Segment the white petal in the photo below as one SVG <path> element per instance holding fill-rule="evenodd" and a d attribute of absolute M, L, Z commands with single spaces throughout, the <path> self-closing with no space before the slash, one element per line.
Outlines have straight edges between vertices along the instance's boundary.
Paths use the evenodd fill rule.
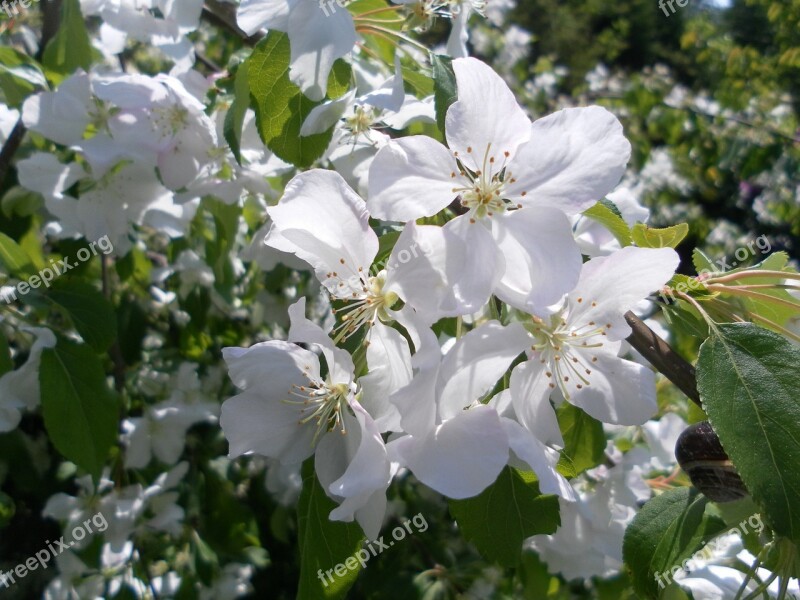
<path fill-rule="evenodd" d="M 372 539 L 378 534 L 385 512 L 386 505 L 385 492 L 391 479 L 391 471 L 386 449 L 377 426 L 362 407 L 355 403 L 352 407 L 354 415 L 345 412 L 343 416 L 347 433 L 343 436 L 339 431 L 329 433 L 320 441 L 315 458 L 315 466 L 320 482 L 327 494 L 341 504 L 329 514 L 331 519 L 349 522 L 356 518 L 367 536 Z"/>
<path fill-rule="evenodd" d="M 460 9 L 454 16 L 451 21 L 451 29 L 446 46 L 447 54 L 453 58 L 463 58 L 469 56 L 467 45 L 469 38 L 469 32 L 467 24 L 472 11 L 469 2 L 463 2 L 458 5 Z"/>
<path fill-rule="evenodd" d="M 349 12 L 345 9 L 338 8 L 326 14 L 321 8 L 318 2 L 303 0 L 298 2 L 292 7 L 288 20 L 288 29 L 291 50 L 290 67 L 290 78 L 303 92 L 310 99 L 316 101 L 322 100 L 326 94 L 329 74 L 334 62 L 351 52 L 357 39 L 353 20 Z"/>
<path fill-rule="evenodd" d="M 285 395 L 294 383 L 304 384 L 308 378 L 319 380 L 319 361 L 314 353 L 287 342 L 275 340 L 255 344 L 249 348 L 231 347 L 223 348 L 223 357 L 227 365 L 230 378 L 237 387 L 257 393 Z M 307 373 L 309 377 L 303 377 L 303 373 Z"/>
<path fill-rule="evenodd" d="M 493 157 L 497 165 L 514 156 L 518 147 L 530 139 L 530 122 L 506 84 L 490 67 L 474 58 L 459 58 L 452 62 L 458 89 L 458 100 L 449 107 L 446 116 L 446 134 L 448 145 L 471 170 L 487 172 L 489 158 Z"/>
<path fill-rule="evenodd" d="M 66 79 L 55 92 L 44 92 L 30 97 L 24 102 L 22 114 L 25 126 L 60 144 L 69 145 L 80 141 L 90 120 L 90 111 L 93 109 L 89 77 L 86 73 L 80 72 Z"/>
<path fill-rule="evenodd" d="M 369 373 L 359 379 L 363 392 L 361 403 L 375 421 L 381 431 L 400 431 L 400 415 L 397 409 L 389 400 L 391 394 L 409 384 L 412 378 L 411 353 L 407 341 L 400 332 L 376 320 L 369 334 L 369 344 L 366 351 Z"/>
<path fill-rule="evenodd" d="M 354 366 L 350 354 L 345 350 L 336 347 L 327 333 L 320 327 L 305 317 L 306 298 L 303 297 L 289 307 L 288 312 L 290 317 L 291 325 L 288 337 L 291 342 L 298 342 L 318 345 L 326 360 L 332 382 L 350 384 L 353 378 Z"/>
<path fill-rule="evenodd" d="M 408 467 L 422 483 L 450 498 L 461 499 L 477 495 L 494 482 L 508 460 L 508 438 L 495 411 L 487 406 L 476 406 L 441 424 L 434 433 L 422 439 L 407 436 L 396 441 L 394 449 L 403 464 Z"/>
<path fill-rule="evenodd" d="M 649 249 L 629 246 L 607 256 L 594 258 L 584 264 L 577 286 L 569 295 L 570 308 L 569 321 L 580 325 L 591 321 L 612 326 L 607 331 L 608 340 L 614 341 L 626 338 L 632 332 L 622 316 L 651 293 L 659 290 L 670 280 L 678 266 L 680 258 L 672 248 Z"/>
<path fill-rule="evenodd" d="M 369 225 L 369 215 L 363 200 L 348 186 L 341 176 L 332 171 L 316 169 L 296 175 L 289 183 L 279 204 L 267 210 L 282 240 L 274 241 L 271 235 L 266 240 L 267 245 L 292 253 L 312 265 L 319 280 L 337 297 L 349 297 L 352 293 L 362 296 L 362 274 L 367 274 L 378 249 L 378 239 Z"/>
<path fill-rule="evenodd" d="M 387 275 L 385 289 L 396 293 L 428 323 L 433 323 L 444 317 L 461 315 L 461 308 L 456 301 L 451 284 L 447 278 L 447 273 L 459 273 L 463 268 L 463 242 L 440 227 L 429 225 L 416 225 L 414 221 L 409 221 L 404 228 L 392 251 L 386 265 Z"/>
<path fill-rule="evenodd" d="M 517 181 L 507 188 L 508 196 L 518 202 L 556 207 L 571 215 L 585 210 L 601 199 L 615 187 L 624 173 L 631 151 L 630 144 L 624 136 L 622 126 L 615 116 L 602 107 L 592 106 L 585 108 L 569 108 L 535 121 L 531 127 L 530 141 L 520 148 L 510 170 Z M 521 198 L 522 190 L 528 192 Z"/>
<path fill-rule="evenodd" d="M 599 352 L 593 355 L 599 359 L 592 365 L 592 374 L 588 377 L 590 385 L 570 391 L 570 402 L 581 408 L 594 418 L 606 423 L 625 425 L 641 425 L 654 416 L 658 408 L 656 398 L 655 375 L 650 368 L 624 359 L 607 352 Z"/>
<path fill-rule="evenodd" d="M 462 253 L 459 257 L 448 257 L 448 280 L 452 283 L 454 296 L 462 314 L 474 313 L 482 308 L 498 285 L 505 271 L 504 257 L 491 233 L 484 225 L 482 221 L 472 223 L 465 214 L 450 221 L 444 227 L 445 233 L 459 238 L 463 242 Z"/>
<path fill-rule="evenodd" d="M 510 448 L 517 457 L 535 472 L 539 480 L 539 488 L 542 494 L 555 494 L 571 501 L 576 499 L 575 492 L 566 479 L 556 471 L 555 466 L 558 462 L 559 456 L 557 452 L 547 447 L 533 436 L 529 431 L 514 421 L 501 417 L 501 422 L 508 436 Z"/>
<path fill-rule="evenodd" d="M 287 391 L 276 388 L 273 393 L 266 395 L 259 395 L 249 392 L 244 392 L 227 400 L 222 404 L 220 424 L 229 443 L 229 457 L 234 458 L 243 454 L 254 453 L 278 459 L 285 464 L 300 463 L 314 452 L 312 441 L 315 430 L 313 424 L 305 426 L 298 425 L 300 414 L 297 407 L 284 402 L 287 398 Z"/>
<path fill-rule="evenodd" d="M 61 164 L 53 154 L 37 152 L 27 159 L 20 160 L 17 164 L 19 182 L 23 187 L 41 194 L 46 198 L 60 198 L 65 190 L 69 188 L 80 179 L 87 175 L 83 168 L 77 163 L 71 163 L 67 165 Z"/>
<path fill-rule="evenodd" d="M 516 366 L 512 372 L 509 386 L 515 414 L 522 425 L 528 429 L 542 443 L 564 445 L 563 439 L 555 413 L 549 401 L 551 390 L 549 384 L 554 380 L 546 376 L 547 367 L 534 361 L 527 361 Z"/>
<path fill-rule="evenodd" d="M 379 219 L 395 221 L 408 221 L 425 216 L 433 216 L 450 204 L 458 195 L 454 188 L 468 184 L 460 175 L 455 159 L 445 146 L 426 136 L 409 136 L 391 142 L 382 148 L 375 157 L 369 170 L 369 195 L 368 204 L 371 214 Z"/>
<path fill-rule="evenodd" d="M 290 9 L 296 3 L 291 0 L 241 0 L 237 12 L 237 24 L 247 35 L 253 35 L 262 28 L 273 29 L 279 31 L 286 31 L 288 27 L 288 20 Z"/>
<path fill-rule="evenodd" d="M 506 327 L 495 321 L 489 321 L 461 337 L 443 359 L 439 377 L 438 390 L 440 415 L 442 419 L 449 419 L 461 413 L 464 408 L 483 398 L 494 386 L 513 360 L 530 345 L 530 339 L 521 324 L 515 322 Z"/>
<path fill-rule="evenodd" d="M 352 105 L 355 98 L 355 88 L 337 99 L 327 101 L 313 108 L 304 121 L 300 131 L 300 136 L 309 136 L 325 132 L 336 124 L 345 114 Z"/>
<path fill-rule="evenodd" d="M 495 291 L 498 297 L 515 307 L 525 311 L 537 310 L 555 303 L 574 287 L 580 275 L 582 262 L 580 251 L 573 237 L 570 222 L 562 212 L 548 207 L 529 207 L 492 217 L 492 235 L 505 260 L 505 269 L 501 280 L 497 285 Z"/>

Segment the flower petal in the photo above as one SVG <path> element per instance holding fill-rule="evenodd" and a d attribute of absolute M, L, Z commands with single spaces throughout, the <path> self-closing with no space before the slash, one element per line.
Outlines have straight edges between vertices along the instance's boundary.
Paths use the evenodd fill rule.
<path fill-rule="evenodd" d="M 481 405 L 466 411 L 440 425 L 433 433 L 421 439 L 409 436 L 395 440 L 393 450 L 403 465 L 407 466 L 422 483 L 450 498 L 461 499 L 477 495 L 494 482 L 508 460 L 508 438 L 495 411 L 489 407 Z"/>
<path fill-rule="evenodd" d="M 670 248 L 651 249 L 628 246 L 608 256 L 594 258 L 583 265 L 579 281 L 568 297 L 570 305 L 569 321 L 576 323 L 587 323 L 591 321 L 606 325 L 608 340 L 614 341 L 626 338 L 631 331 L 623 315 L 651 293 L 657 291 L 670 280 L 678 266 L 680 260 L 676 252 Z"/>
<path fill-rule="evenodd" d="M 288 19 L 288 30 L 291 51 L 290 66 L 290 78 L 303 92 L 310 99 L 316 101 L 322 100 L 326 94 L 329 74 L 334 62 L 351 52 L 357 40 L 353 18 L 346 9 L 330 11 L 327 15 L 318 2 L 303 0 L 298 2 L 291 8 Z"/>
<path fill-rule="evenodd" d="M 312 265 L 318 278 L 332 294 L 340 298 L 363 294 L 362 273 L 367 274 L 378 249 L 378 239 L 369 225 L 369 215 L 363 200 L 349 187 L 341 176 L 333 171 L 316 169 L 296 175 L 289 183 L 278 205 L 267 209 L 279 238 L 269 235 L 264 243 L 279 250 L 290 252 Z"/>
<path fill-rule="evenodd" d="M 474 313 L 483 307 L 499 283 L 505 270 L 504 258 L 491 232 L 480 222 L 473 222 L 465 215 L 449 221 L 444 227 L 445 233 L 459 238 L 463 244 L 461 252 L 456 256 L 448 256 L 447 277 L 453 287 L 453 292 L 461 314 Z"/>
<path fill-rule="evenodd" d="M 485 162 L 492 156 L 498 165 L 514 156 L 519 146 L 528 141 L 531 130 L 530 121 L 518 104 L 513 94 L 501 77 L 485 63 L 473 58 L 459 58 L 452 62 L 456 78 L 458 91 L 458 100 L 451 105 L 447 111 L 445 128 L 448 145 L 469 169 L 476 171 L 486 171 L 488 166 Z"/>
<path fill-rule="evenodd" d="M 551 383 L 552 379 L 547 377 L 545 366 L 530 360 L 516 366 L 511 374 L 509 387 L 516 416 L 520 423 L 542 442 L 548 444 L 565 445 L 555 413 L 550 403 Z"/>
<path fill-rule="evenodd" d="M 492 235 L 505 261 L 505 270 L 494 291 L 500 299 L 526 312 L 536 311 L 557 302 L 574 287 L 580 276 L 582 261 L 580 251 L 573 237 L 570 222 L 562 212 L 548 207 L 528 207 L 492 217 Z"/>
<path fill-rule="evenodd" d="M 369 333 L 369 344 L 366 351 L 369 373 L 359 379 L 363 392 L 361 403 L 375 421 L 381 431 L 401 431 L 400 415 L 396 407 L 389 400 L 391 394 L 409 384 L 412 378 L 411 353 L 407 341 L 400 332 L 376 320 Z"/>
<path fill-rule="evenodd" d="M 288 336 L 290 342 L 300 343 L 315 344 L 319 346 L 326 360 L 332 382 L 349 384 L 353 381 L 354 366 L 352 358 L 348 352 L 335 346 L 333 341 L 323 329 L 305 317 L 306 298 L 303 297 L 289 307 L 288 311 L 291 324 Z"/>
<path fill-rule="evenodd" d="M 508 197 L 518 202 L 557 207 L 569 215 L 580 213 L 600 200 L 616 186 L 624 173 L 632 148 L 623 134 L 622 126 L 615 116 L 600 106 L 583 108 L 568 108 L 537 120 L 531 126 L 530 141 L 520 148 L 510 169 L 516 181 L 507 188 Z M 522 191 L 528 192 L 522 197 Z"/>
<path fill-rule="evenodd" d="M 470 405 L 479 400 L 489 392 L 508 368 L 510 364 L 530 343 L 530 339 L 521 324 L 515 322 L 505 327 L 496 321 L 489 321 L 461 337 L 444 357 L 439 374 L 437 389 L 440 416 L 444 420 L 455 417 Z"/>
<path fill-rule="evenodd" d="M 368 207 L 373 216 L 382 220 L 401 221 L 410 221 L 420 217 L 433 216 L 446 207 L 456 198 L 458 192 L 453 189 L 467 183 L 460 175 L 456 161 L 448 149 L 438 142 L 426 136 L 410 136 L 389 142 L 376 154 L 369 171 L 369 188 Z"/>
<path fill-rule="evenodd" d="M 538 478 L 540 491 L 544 494 L 555 494 L 573 502 L 576 498 L 575 492 L 564 477 L 557 472 L 554 465 L 559 461 L 559 453 L 547 447 L 527 430 L 515 421 L 505 418 L 501 418 L 501 423 L 508 437 L 510 448 L 514 455 L 533 470 Z"/>
<path fill-rule="evenodd" d="M 570 402 L 581 408 L 594 418 L 606 423 L 625 425 L 641 425 L 654 416 L 658 408 L 656 398 L 655 375 L 651 369 L 643 365 L 626 360 L 607 352 L 599 352 L 593 355 L 598 359 L 593 365 L 589 386 L 570 391 Z"/>

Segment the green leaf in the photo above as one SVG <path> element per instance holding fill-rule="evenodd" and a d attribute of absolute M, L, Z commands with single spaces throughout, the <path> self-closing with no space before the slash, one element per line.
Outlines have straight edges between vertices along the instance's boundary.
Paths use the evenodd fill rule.
<path fill-rule="evenodd" d="M 441 132 L 445 132 L 445 119 L 448 108 L 457 100 L 457 84 L 454 71 L 452 65 L 452 58 L 442 55 L 431 54 L 431 58 L 434 84 L 434 102 L 437 124 Z"/>
<path fill-rule="evenodd" d="M 0 48 L 0 87 L 5 97 L 5 104 L 14 107 L 19 107 L 28 96 L 41 89 L 47 89 L 48 85 L 40 66 L 35 60 L 13 48 L 4 46 Z"/>
<path fill-rule="evenodd" d="M 338 59 L 333 64 L 329 78 L 328 83 L 327 95 L 329 99 L 333 99 L 338 98 L 345 94 L 350 88 L 352 75 L 352 67 L 348 62 L 342 59 Z"/>
<path fill-rule="evenodd" d="M 406 66 L 402 66 L 402 72 L 403 78 L 407 88 L 410 87 L 416 97 L 423 98 L 430 96 L 434 93 L 434 82 L 431 77 Z"/>
<path fill-rule="evenodd" d="M 313 108 L 320 104 L 309 99 L 289 79 L 290 46 L 288 36 L 284 33 L 272 30 L 255 48 L 247 60 L 248 78 L 250 86 L 252 105 L 255 111 L 257 127 L 261 138 L 270 150 L 278 157 L 299 167 L 308 167 L 323 154 L 332 137 L 332 130 L 311 136 L 300 137 L 300 130 L 304 121 Z"/>
<path fill-rule="evenodd" d="M 298 506 L 299 543 L 301 555 L 300 580 L 297 600 L 343 599 L 356 579 L 361 566 L 357 562 L 355 568 L 347 568 L 345 564 L 348 558 L 352 558 L 361 548 L 364 537 L 359 525 L 355 523 L 347 523 L 329 520 L 329 514 L 337 505 L 328 498 L 317 479 L 314 469 L 313 457 L 303 464 L 303 488 Z M 325 576 L 326 571 L 338 568 L 343 575 L 332 572 L 330 578 Z M 324 578 L 318 577 L 321 569 Z"/>
<path fill-rule="evenodd" d="M 679 567 L 696 552 L 702 548 L 715 536 L 727 528 L 724 521 L 713 512 L 713 506 L 706 497 L 693 488 L 684 487 L 669 490 L 648 501 L 626 530 L 623 543 L 623 558 L 631 572 L 633 585 L 638 594 L 647 598 L 658 598 L 660 587 L 657 577 L 664 574 L 671 576 L 672 567 Z M 663 587 L 669 583 L 666 579 L 662 578 Z"/>
<path fill-rule="evenodd" d="M 56 73 L 64 75 L 70 74 L 81 68 L 86 71 L 90 69 L 93 58 L 92 46 L 80 8 L 80 0 L 65 0 L 62 9 L 61 23 L 58 32 L 48 44 L 43 55 L 43 63 L 46 68 Z"/>
<path fill-rule="evenodd" d="M 800 542 L 800 458 L 800 380 L 800 349 L 781 336 L 750 323 L 724 324 L 701 347 L 697 367 L 698 387 L 705 410 L 726 451 L 757 504 L 764 510 L 766 519 L 776 533 Z"/>
<path fill-rule="evenodd" d="M 248 75 L 248 62 L 244 61 L 239 67 L 236 73 L 234 83 L 234 98 L 233 102 L 225 116 L 223 132 L 225 139 L 229 145 L 238 163 L 242 165 L 241 156 L 241 140 L 244 121 L 247 110 L 250 104 L 250 89 Z"/>
<path fill-rule="evenodd" d="M 565 444 L 564 452 L 570 460 L 577 474 L 598 465 L 603 461 L 606 445 L 606 439 L 601 422 L 591 417 L 581 409 L 566 402 L 557 411 L 557 417 Z"/>
<path fill-rule="evenodd" d="M 476 497 L 462 500 L 449 500 L 450 512 L 456 520 L 465 538 L 474 543 L 484 557 L 510 567 L 517 566 L 521 559 L 523 541 L 532 535 L 554 533 L 560 524 L 559 504 L 556 496 L 540 494 L 538 481 L 533 473 L 524 472 L 506 466 L 494 483 Z"/>
<path fill-rule="evenodd" d="M 117 439 L 118 423 L 118 404 L 115 396 L 107 386 L 105 374 L 97 356 L 87 345 L 80 345 L 64 339 L 59 339 L 56 347 L 42 351 L 39 379 L 45 427 L 53 444 L 62 455 L 96 477 L 101 473 L 110 449 Z"/>
<path fill-rule="evenodd" d="M 9 274 L 20 275 L 30 275 L 34 270 L 30 257 L 25 252 L 12 238 L 0 232 L 0 261 Z"/>
<path fill-rule="evenodd" d="M 67 313 L 76 329 L 86 343 L 99 352 L 106 351 L 117 337 L 117 320 L 113 307 L 100 291 L 88 283 L 77 281 L 59 282 L 46 293 L 47 297 Z"/>
<path fill-rule="evenodd" d="M 692 254 L 692 260 L 697 274 L 700 274 L 713 272 L 717 269 L 711 259 L 699 249 L 695 248 Z"/>
<path fill-rule="evenodd" d="M 665 228 L 652 228 L 642 223 L 636 223 L 631 230 L 632 241 L 638 246 L 644 248 L 662 248 L 667 247 L 676 248 L 687 235 L 689 231 L 689 225 L 686 223 L 682 223 Z"/>
<path fill-rule="evenodd" d="M 618 213 L 618 211 L 613 210 L 605 203 L 601 201 L 590 208 L 583 212 L 583 215 L 598 222 L 611 232 L 623 247 L 630 245 L 632 240 L 629 226 L 627 224 Z"/>

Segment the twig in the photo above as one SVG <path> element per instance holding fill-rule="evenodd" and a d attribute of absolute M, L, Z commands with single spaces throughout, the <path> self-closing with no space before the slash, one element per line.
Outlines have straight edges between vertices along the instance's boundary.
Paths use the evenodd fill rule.
<path fill-rule="evenodd" d="M 700 407 L 702 406 L 697 386 L 695 371 L 694 367 L 673 350 L 666 341 L 659 336 L 634 314 L 629 311 L 624 316 L 632 331 L 627 341 L 654 366 L 657 370 L 663 374 L 674 384 L 691 400 Z"/>

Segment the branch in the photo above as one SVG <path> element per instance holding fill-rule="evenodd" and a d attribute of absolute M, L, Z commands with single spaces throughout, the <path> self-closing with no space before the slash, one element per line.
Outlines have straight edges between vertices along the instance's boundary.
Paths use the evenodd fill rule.
<path fill-rule="evenodd" d="M 660 337 L 633 313 L 629 311 L 624 315 L 633 332 L 626 340 L 655 367 L 683 392 L 689 399 L 702 408 L 695 375 L 695 368 L 672 349 L 667 342 Z"/>

